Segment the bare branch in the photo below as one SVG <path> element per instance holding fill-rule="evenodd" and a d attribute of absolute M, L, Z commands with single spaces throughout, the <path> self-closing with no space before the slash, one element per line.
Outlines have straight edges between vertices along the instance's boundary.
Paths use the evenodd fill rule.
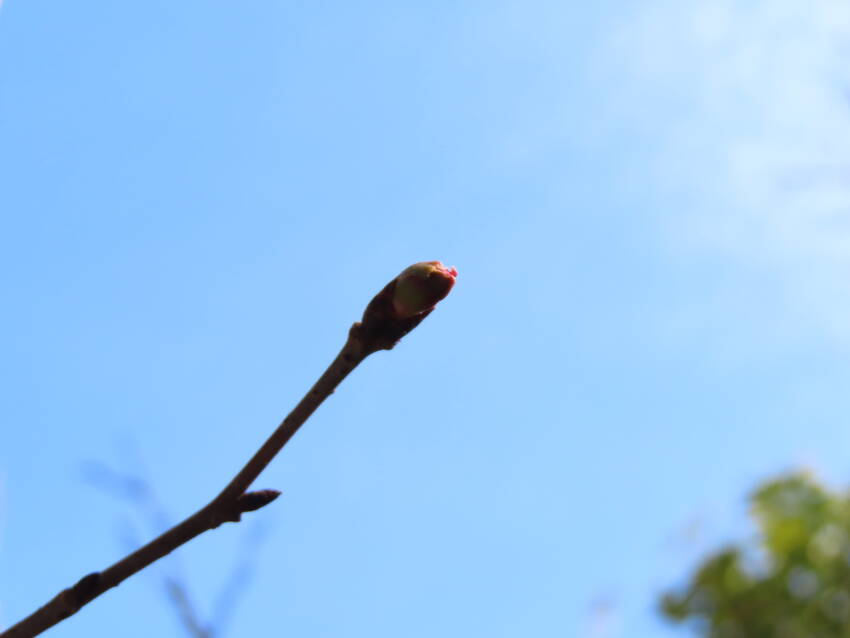
<path fill-rule="evenodd" d="M 366 308 L 362 321 L 354 324 L 341 351 L 320 378 L 254 455 L 223 490 L 208 504 L 183 521 L 103 571 L 90 573 L 68 589 L 64 590 L 32 614 L 1 634 L 0 638 L 32 638 L 75 613 L 92 600 L 199 535 L 226 522 L 239 522 L 243 513 L 261 508 L 276 498 L 278 493 L 273 490 L 246 493 L 247 489 L 317 408 L 366 357 L 379 350 L 390 349 L 405 335 L 418 325 L 448 293 L 454 283 L 456 270 L 443 267 L 439 262 L 423 262 L 405 270 L 376 295 Z"/>

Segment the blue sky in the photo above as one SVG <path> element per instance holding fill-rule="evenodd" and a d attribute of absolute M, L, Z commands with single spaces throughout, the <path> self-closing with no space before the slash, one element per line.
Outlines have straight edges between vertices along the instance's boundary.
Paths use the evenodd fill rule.
<path fill-rule="evenodd" d="M 758 480 L 803 465 L 838 485 L 850 481 L 846 360 L 850 347 L 850 105 L 847 101 L 850 12 L 840 0 L 599 2 L 590 7 L 551 1 L 438 3 L 146 2 L 7 0 L 0 10 L 0 276 L 5 298 L 0 345 L 0 626 L 10 625 L 76 579 L 121 557 L 130 538 L 149 539 L 152 527 L 136 507 L 90 483 L 94 463 L 149 480 L 173 521 L 214 496 L 331 360 L 372 294 L 412 261 L 441 259 L 461 273 L 451 297 L 394 351 L 373 356 L 329 400 L 256 483 L 284 491 L 278 502 L 243 523 L 207 534 L 52 630 L 56 636 L 184 636 L 161 590 L 164 575 L 181 573 L 205 618 L 247 543 L 257 567 L 228 625 L 227 636 L 674 636 L 653 611 L 657 593 L 681 580 L 700 555 L 725 539 L 747 537 L 744 496 Z"/>

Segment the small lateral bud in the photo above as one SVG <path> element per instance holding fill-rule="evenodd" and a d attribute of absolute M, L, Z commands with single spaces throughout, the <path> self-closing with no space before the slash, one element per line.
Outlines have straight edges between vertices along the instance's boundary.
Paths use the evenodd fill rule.
<path fill-rule="evenodd" d="M 100 572 L 93 572 L 80 579 L 76 584 L 62 592 L 62 596 L 67 604 L 75 611 L 84 605 L 92 599 L 98 586 L 100 578 Z"/>
<path fill-rule="evenodd" d="M 281 493 L 280 491 L 271 489 L 265 489 L 243 493 L 237 500 L 237 509 L 241 512 L 255 511 L 267 505 L 276 499 Z"/>
<path fill-rule="evenodd" d="M 458 273 L 454 267 L 446 267 L 439 261 L 428 261 L 415 264 L 407 268 L 396 278 L 392 301 L 392 309 L 398 319 L 405 319 L 432 310 L 438 302 L 446 297 L 454 285 Z"/>

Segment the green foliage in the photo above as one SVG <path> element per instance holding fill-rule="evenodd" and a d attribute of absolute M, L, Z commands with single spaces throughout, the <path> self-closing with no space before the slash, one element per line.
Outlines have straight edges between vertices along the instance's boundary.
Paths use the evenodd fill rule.
<path fill-rule="evenodd" d="M 850 638 L 850 495 L 832 492 L 806 474 L 795 474 L 763 484 L 751 497 L 752 513 L 759 528 L 759 545 L 755 548 L 730 546 L 709 557 L 697 568 L 685 590 L 664 595 L 661 602 L 662 613 L 671 621 L 691 623 L 698 635 L 713 638 Z"/>

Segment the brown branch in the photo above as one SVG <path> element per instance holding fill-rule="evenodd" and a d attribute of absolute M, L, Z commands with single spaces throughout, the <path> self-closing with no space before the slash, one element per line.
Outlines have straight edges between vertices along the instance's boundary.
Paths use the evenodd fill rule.
<path fill-rule="evenodd" d="M 100 595 L 197 536 L 226 522 L 239 522 L 243 513 L 259 509 L 275 499 L 280 492 L 265 490 L 245 493 L 247 489 L 302 425 L 350 372 L 369 355 L 381 349 L 390 349 L 432 311 L 434 305 L 448 293 L 453 284 L 456 271 L 444 269 L 439 262 L 424 262 L 409 268 L 385 287 L 367 306 L 362 321 L 354 324 L 341 351 L 315 384 L 228 485 L 208 504 L 155 539 L 104 570 L 86 575 L 74 585 L 64 590 L 39 609 L 1 634 L 0 638 L 32 638 L 73 614 Z M 415 304 L 419 304 L 418 313 L 406 312 L 411 307 L 416 310 Z"/>

